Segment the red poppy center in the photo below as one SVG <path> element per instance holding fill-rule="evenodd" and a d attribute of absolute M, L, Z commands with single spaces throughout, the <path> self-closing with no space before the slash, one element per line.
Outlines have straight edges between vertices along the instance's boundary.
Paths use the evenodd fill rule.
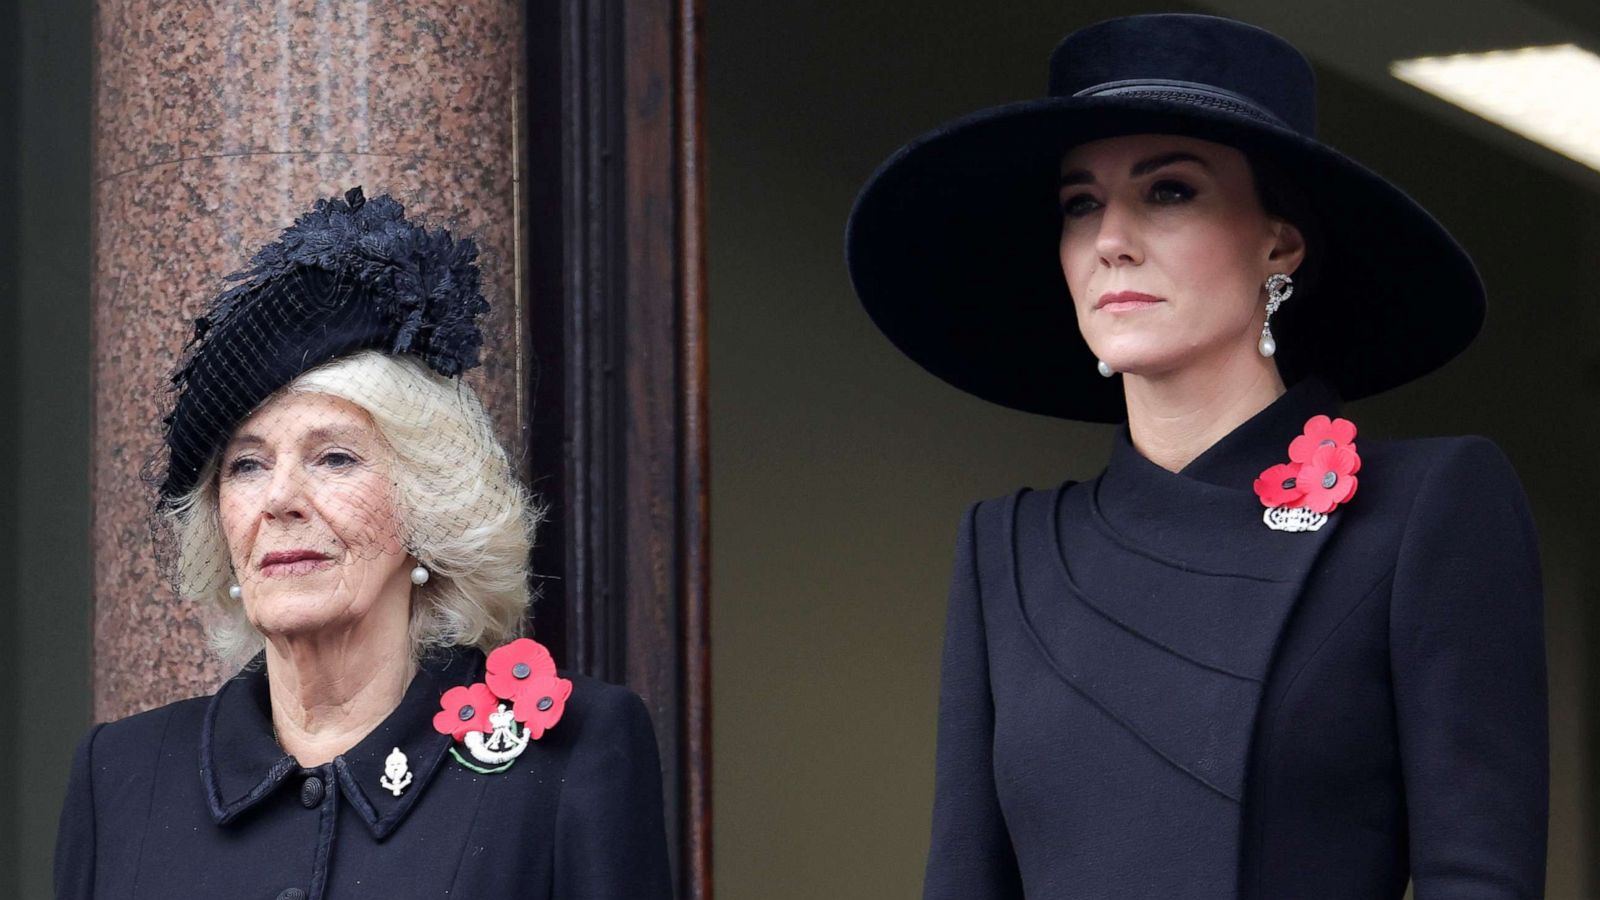
<path fill-rule="evenodd" d="M 1334 440 L 1325 438 L 1320 442 L 1319 446 L 1337 446 L 1337 442 Z"/>
<path fill-rule="evenodd" d="M 536 704 L 539 711 L 548 711 L 553 705 L 553 699 L 547 696 L 541 698 Z"/>
<path fill-rule="evenodd" d="M 1291 490 L 1295 489 L 1297 482 L 1296 478 L 1290 477 L 1282 481 L 1281 487 L 1285 490 Z"/>
<path fill-rule="evenodd" d="M 460 709 L 458 713 L 459 718 L 463 721 L 471 721 L 475 715 L 475 710 L 473 706 L 469 705 L 463 705 Z"/>
<path fill-rule="evenodd" d="M 1322 479 L 1322 487 L 1325 489 L 1332 489 L 1336 484 L 1338 480 L 1338 474 L 1334 471 L 1329 470 L 1325 473 Z"/>
<path fill-rule="evenodd" d="M 518 663 L 512 668 L 512 673 L 515 678 L 520 680 L 525 679 L 530 675 L 530 667 L 525 663 Z"/>

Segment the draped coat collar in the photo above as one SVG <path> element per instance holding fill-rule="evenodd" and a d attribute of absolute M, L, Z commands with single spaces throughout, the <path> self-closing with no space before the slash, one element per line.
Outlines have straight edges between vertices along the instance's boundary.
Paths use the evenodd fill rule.
<path fill-rule="evenodd" d="M 1322 382 L 1305 380 L 1223 438 L 1178 473 L 1169 472 L 1140 455 L 1122 427 L 1105 473 L 1088 483 L 1021 495 L 1014 511 L 1014 575 L 1020 612 L 1033 640 L 1058 676 L 1184 775 L 1237 803 L 1242 800 L 1254 721 L 1277 644 L 1321 552 L 1348 511 L 1337 510 L 1319 532 L 1285 533 L 1267 528 L 1252 483 L 1263 469 L 1285 460 L 1288 446 L 1312 415 L 1338 413 L 1337 396 Z"/>
<path fill-rule="evenodd" d="M 220 825 L 231 823 L 280 789 L 294 775 L 323 777 L 329 790 L 336 781 L 344 798 L 380 841 L 401 824 L 444 761 L 453 739 L 434 730 L 432 720 L 444 691 L 482 678 L 484 655 L 473 648 L 435 650 L 425 656 L 396 709 L 352 748 L 322 767 L 305 768 L 279 746 L 273 729 L 266 668 L 262 655 L 225 683 L 210 700 L 200 733 L 200 776 L 212 819 Z M 405 753 L 413 781 L 397 796 L 381 787 L 387 757 L 396 747 Z"/>

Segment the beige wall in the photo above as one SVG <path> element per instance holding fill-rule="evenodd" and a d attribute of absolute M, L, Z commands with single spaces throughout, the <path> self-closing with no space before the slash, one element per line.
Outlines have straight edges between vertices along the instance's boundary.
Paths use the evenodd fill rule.
<path fill-rule="evenodd" d="M 841 256 L 843 225 L 854 191 L 899 143 L 953 115 L 1042 92 L 1045 56 L 1062 33 L 1106 16 L 1144 10 L 1113 2 L 976 4 L 887 2 L 755 4 L 708 0 L 707 21 L 714 565 L 715 881 L 723 898 L 884 898 L 918 894 L 930 812 L 938 657 L 950 553 L 958 515 L 974 499 L 1095 474 L 1104 461 L 1110 430 L 1009 412 L 955 392 L 900 357 L 873 328 L 851 294 Z M 1597 268 L 1579 269 L 1600 241 L 1593 193 L 1362 87 L 1323 74 L 1323 137 L 1400 182 L 1440 216 L 1476 255 L 1491 289 L 1487 333 L 1465 359 L 1410 389 L 1353 407 L 1364 434 L 1394 436 L 1472 432 L 1489 434 L 1507 450 L 1524 477 L 1540 523 L 1548 572 L 1553 755 L 1551 898 L 1586 897 L 1593 757 L 1586 742 L 1597 712 L 1585 699 L 1584 649 L 1600 637 L 1590 606 L 1600 581 L 1592 554 L 1600 528 L 1590 509 L 1600 493 L 1600 468 L 1587 462 L 1600 430 L 1591 417 L 1600 387 Z"/>

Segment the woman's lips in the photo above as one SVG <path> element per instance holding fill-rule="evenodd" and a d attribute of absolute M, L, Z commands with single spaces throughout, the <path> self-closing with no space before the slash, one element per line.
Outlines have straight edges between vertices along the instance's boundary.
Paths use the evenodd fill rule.
<path fill-rule="evenodd" d="M 261 568 L 261 572 L 264 577 L 290 577 L 304 575 L 330 567 L 334 564 L 333 560 L 326 558 L 303 558 L 297 560 L 264 564 Z"/>
<path fill-rule="evenodd" d="M 291 549 L 275 551 L 265 554 L 259 567 L 263 577 L 285 577 L 303 575 L 329 567 L 334 563 L 333 559 L 324 553 L 308 548 Z"/>
<path fill-rule="evenodd" d="M 1151 295 L 1128 291 L 1103 294 L 1096 305 L 1095 309 L 1110 312 L 1122 312 L 1135 311 L 1149 308 L 1164 301 L 1165 299 Z"/>

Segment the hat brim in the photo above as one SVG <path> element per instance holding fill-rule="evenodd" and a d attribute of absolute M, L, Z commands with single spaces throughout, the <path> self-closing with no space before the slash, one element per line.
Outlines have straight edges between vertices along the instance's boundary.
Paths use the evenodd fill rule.
<path fill-rule="evenodd" d="M 1369 396 L 1409 382 L 1445 364 L 1471 344 L 1486 314 L 1483 284 L 1470 257 L 1435 218 L 1397 187 L 1339 152 L 1292 130 L 1201 105 L 1141 97 L 1055 97 L 988 109 L 957 120 L 907 144 L 880 166 L 857 197 L 846 228 L 846 259 L 853 285 L 874 323 L 909 357 L 953 386 L 1009 408 L 1071 419 L 1112 423 L 1126 417 L 1120 382 L 1101 378 L 1080 332 L 1059 262 L 1060 213 L 1057 208 L 1060 157 L 1070 147 L 1099 138 L 1138 133 L 1182 134 L 1223 143 L 1272 162 L 1305 193 L 1320 219 L 1322 262 L 1314 292 L 1285 304 L 1272 322 L 1286 370 L 1327 379 L 1347 400 Z"/>

